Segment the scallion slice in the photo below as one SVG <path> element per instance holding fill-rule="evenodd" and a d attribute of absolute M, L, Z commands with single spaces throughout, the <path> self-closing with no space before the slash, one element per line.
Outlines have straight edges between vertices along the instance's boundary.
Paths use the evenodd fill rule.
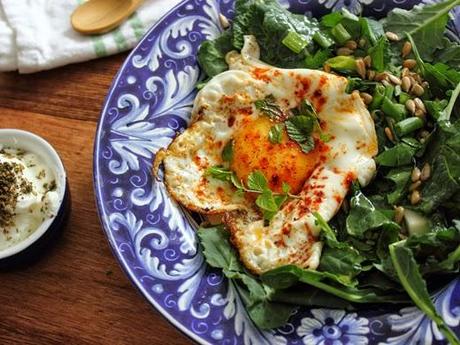
<path fill-rule="evenodd" d="M 288 33 L 282 41 L 283 44 L 292 51 L 297 54 L 298 54 L 308 45 L 308 41 L 298 33 L 293 31 L 289 31 Z"/>

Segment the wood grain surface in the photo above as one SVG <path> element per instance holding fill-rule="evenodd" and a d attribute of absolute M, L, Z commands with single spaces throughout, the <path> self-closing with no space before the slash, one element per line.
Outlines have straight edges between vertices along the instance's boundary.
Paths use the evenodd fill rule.
<path fill-rule="evenodd" d="M 72 198 L 72 208 L 69 221 L 62 234 L 46 255 L 33 265 L 23 269 L 0 273 L 0 344 L 4 345 L 101 344 L 166 344 L 171 345 L 192 343 L 167 322 L 137 291 L 121 270 L 111 252 L 97 217 L 92 184 L 92 161 L 93 141 L 100 110 L 113 77 L 127 54 L 115 56 L 30 75 L 19 75 L 15 73 L 0 74 L 0 128 L 16 128 L 31 131 L 45 138 L 57 149 L 67 170 Z"/>

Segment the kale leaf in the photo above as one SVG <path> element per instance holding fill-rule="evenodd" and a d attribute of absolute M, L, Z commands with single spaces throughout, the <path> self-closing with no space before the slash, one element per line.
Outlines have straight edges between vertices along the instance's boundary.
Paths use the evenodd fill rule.
<path fill-rule="evenodd" d="M 212 77 L 225 71 L 228 69 L 228 65 L 225 60 L 225 57 L 228 52 L 234 49 L 232 45 L 232 35 L 231 31 L 225 31 L 224 33 L 214 40 L 209 41 L 205 41 L 202 43 L 198 52 L 198 61 L 200 65 L 206 74 L 210 77 Z"/>
<path fill-rule="evenodd" d="M 242 48 L 244 41 L 244 35 L 254 35 L 256 38 L 261 50 L 261 59 L 266 62 L 273 65 L 283 67 L 303 67 L 305 58 L 310 54 L 305 48 L 300 54 L 295 54 L 288 48 L 281 43 L 289 32 L 294 32 L 300 35 L 305 41 L 309 42 L 309 47 L 313 46 L 312 36 L 320 29 L 317 20 L 306 16 L 292 13 L 284 8 L 275 0 L 267 0 L 263 1 L 251 0 L 237 0 L 235 5 L 236 13 L 233 24 L 233 45 L 238 49 Z"/>

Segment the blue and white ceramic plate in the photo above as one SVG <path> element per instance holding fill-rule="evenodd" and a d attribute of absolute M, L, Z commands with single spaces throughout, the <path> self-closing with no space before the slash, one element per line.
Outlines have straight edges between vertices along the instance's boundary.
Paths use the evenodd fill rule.
<path fill-rule="evenodd" d="M 195 85 L 203 78 L 196 60 L 196 54 L 201 41 L 216 37 L 221 31 L 218 16 L 221 11 L 226 17 L 232 17 L 233 0 L 188 0 L 181 3 L 151 29 L 127 59 L 114 81 L 103 109 L 95 142 L 94 163 L 94 174 L 97 202 L 102 223 L 115 255 L 129 277 L 149 302 L 177 327 L 194 340 L 203 344 L 304 344 L 308 345 L 373 344 L 443 344 L 442 335 L 434 324 L 413 306 L 398 310 L 376 309 L 354 312 L 325 309 L 299 309 L 285 327 L 270 331 L 258 330 L 248 317 L 241 300 L 232 284 L 222 277 L 221 273 L 207 266 L 197 244 L 195 233 L 196 225 L 191 216 L 169 197 L 163 184 L 152 178 L 151 167 L 156 152 L 170 143 L 177 132 L 187 127 L 192 104 L 196 93 Z M 414 0 L 282 0 L 283 5 L 296 12 L 309 13 L 317 16 L 345 6 L 355 13 L 363 9 L 366 15 L 381 16 L 395 6 L 409 8 L 415 4 Z M 456 280 L 433 296 L 437 308 L 448 324 L 460 334 L 460 281 Z M 458 40 L 460 28 L 460 8 L 455 21 L 451 23 L 449 35 Z"/>

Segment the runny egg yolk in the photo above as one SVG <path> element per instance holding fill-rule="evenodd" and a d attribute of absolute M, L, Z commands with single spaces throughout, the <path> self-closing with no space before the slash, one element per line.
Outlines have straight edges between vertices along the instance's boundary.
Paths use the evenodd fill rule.
<path fill-rule="evenodd" d="M 269 139 L 269 132 L 274 123 L 267 117 L 260 117 L 255 120 L 249 122 L 245 124 L 238 130 L 234 133 L 233 156 L 231 164 L 231 168 L 241 180 L 247 182 L 247 178 L 250 173 L 258 170 L 262 172 L 268 181 L 270 189 L 276 192 L 282 192 L 282 183 L 284 182 L 290 185 L 292 194 L 298 194 L 302 189 L 305 182 L 310 176 L 318 163 L 320 154 L 317 148 L 305 154 L 297 143 L 289 139 L 284 129 L 283 131 L 281 143 L 271 143 Z"/>

